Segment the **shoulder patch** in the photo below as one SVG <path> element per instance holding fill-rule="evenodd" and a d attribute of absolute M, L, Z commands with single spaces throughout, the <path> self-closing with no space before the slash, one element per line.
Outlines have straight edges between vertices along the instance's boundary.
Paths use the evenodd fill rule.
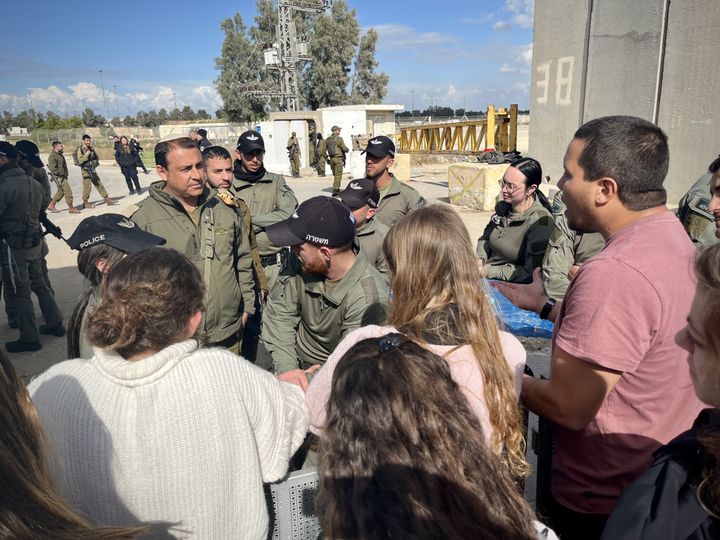
<path fill-rule="evenodd" d="M 236 200 L 234 196 L 230 192 L 226 190 L 218 190 L 217 195 L 220 200 L 228 206 L 232 207 L 236 206 Z"/>

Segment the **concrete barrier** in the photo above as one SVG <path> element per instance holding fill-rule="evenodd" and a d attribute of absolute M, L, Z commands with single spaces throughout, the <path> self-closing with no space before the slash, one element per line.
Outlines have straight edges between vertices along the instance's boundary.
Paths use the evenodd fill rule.
<path fill-rule="evenodd" d="M 458 163 L 449 165 L 448 172 L 448 195 L 451 203 L 457 205 L 483 211 L 493 211 L 500 191 L 499 182 L 508 166 L 507 164 L 498 165 L 475 163 Z"/>

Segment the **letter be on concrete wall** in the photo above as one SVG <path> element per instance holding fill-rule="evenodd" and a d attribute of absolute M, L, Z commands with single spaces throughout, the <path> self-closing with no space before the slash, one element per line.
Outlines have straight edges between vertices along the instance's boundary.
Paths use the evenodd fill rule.
<path fill-rule="evenodd" d="M 544 170 L 557 182 L 561 173 L 564 151 L 574 132 L 584 121 L 606 115 L 629 114 L 657 121 L 669 136 L 671 155 L 670 169 L 666 183 L 670 202 L 674 204 L 720 150 L 720 63 L 720 41 L 714 37 L 720 24 L 720 2 L 716 0 L 579 0 L 537 0 L 535 10 L 530 135 L 530 154 L 541 161 Z"/>

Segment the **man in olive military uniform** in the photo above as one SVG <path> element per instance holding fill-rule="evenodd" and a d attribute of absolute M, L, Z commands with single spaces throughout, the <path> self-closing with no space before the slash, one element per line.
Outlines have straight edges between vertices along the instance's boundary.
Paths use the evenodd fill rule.
<path fill-rule="evenodd" d="M 235 205 L 222 199 L 215 190 L 207 187 L 202 155 L 196 144 L 189 138 L 183 137 L 156 144 L 155 150 L 156 170 L 162 180 L 151 184 L 148 197 L 139 203 L 131 218 L 141 229 L 166 239 L 165 247 L 176 249 L 188 257 L 202 273 L 206 288 L 206 309 L 201 327 L 211 343 L 239 354 L 244 323 L 255 310 L 255 293 L 249 237 L 242 228 L 242 216 Z"/>
<path fill-rule="evenodd" d="M 288 151 L 288 156 L 290 161 L 292 177 L 296 178 L 300 177 L 300 148 L 298 140 L 295 132 L 291 132 L 291 136 L 288 140 L 286 147 Z"/>
<path fill-rule="evenodd" d="M 57 187 L 57 191 L 53 197 L 48 207 L 49 211 L 54 213 L 58 211 L 56 207 L 57 202 L 64 197 L 67 204 L 69 213 L 80 213 L 73 205 L 73 196 L 68 177 L 68 169 L 64 153 L 64 145 L 59 141 L 54 141 L 52 144 L 53 149 L 48 158 L 48 167 Z"/>
<path fill-rule="evenodd" d="M 309 143 L 308 147 L 309 153 L 309 166 L 312 168 L 316 168 L 317 164 L 317 141 L 315 132 L 314 130 L 309 132 Z"/>
<path fill-rule="evenodd" d="M 370 139 L 364 152 L 366 164 L 366 177 L 374 181 L 380 193 L 380 200 L 375 219 L 390 228 L 401 218 L 412 210 L 426 205 L 426 200 L 413 188 L 399 181 L 390 173 L 390 169 L 394 163 L 395 146 L 392 140 L 385 136 L 379 136 Z"/>
<path fill-rule="evenodd" d="M 326 177 L 325 170 L 325 166 L 328 161 L 327 154 L 326 143 L 325 139 L 323 139 L 322 135 L 319 131 L 316 135 L 316 165 L 315 165 L 318 176 L 322 177 Z"/>
<path fill-rule="evenodd" d="M 677 215 L 691 239 L 699 248 L 716 243 L 718 239 L 715 235 L 715 227 L 713 214 L 708 208 L 711 195 L 713 173 L 709 171 L 716 164 L 720 167 L 720 156 L 710 164 L 708 172 L 701 176 L 679 202 Z"/>
<path fill-rule="evenodd" d="M 339 193 L 341 184 L 343 170 L 346 160 L 346 155 L 349 151 L 340 134 L 341 128 L 336 125 L 331 128 L 332 135 L 326 139 L 326 149 L 329 160 L 329 164 L 334 177 L 332 195 L 335 196 Z"/>
<path fill-rule="evenodd" d="M 253 230 L 250 212 L 246 202 L 242 199 L 233 195 L 229 191 L 233 178 L 233 169 L 232 158 L 228 150 L 221 146 L 209 146 L 202 151 L 207 180 L 210 185 L 218 191 L 218 195 L 238 207 L 243 219 L 243 228 L 249 239 L 253 261 L 254 275 L 261 300 L 265 298 L 269 289 L 257 246 L 255 234 Z"/>
<path fill-rule="evenodd" d="M 542 280 L 545 293 L 548 297 L 557 301 L 563 299 L 572 278 L 580 265 L 584 263 L 600 251 L 605 246 L 605 241 L 599 233 L 580 233 L 569 228 L 565 214 L 565 206 L 561 189 L 554 197 L 552 208 L 555 227 L 550 237 L 542 262 Z"/>
<path fill-rule="evenodd" d="M 92 208 L 93 206 L 89 203 L 89 199 L 91 192 L 91 184 L 94 185 L 100 194 L 104 199 L 107 205 L 113 205 L 116 203 L 110 199 L 106 190 L 101 180 L 96 171 L 96 168 L 99 164 L 99 159 L 92 145 L 92 138 L 85 133 L 82 137 L 82 143 L 76 150 L 74 156 L 76 165 L 81 167 L 83 182 L 83 193 L 82 197 L 83 203 L 83 208 Z"/>
<path fill-rule="evenodd" d="M 372 180 L 366 178 L 351 181 L 345 189 L 338 194 L 338 198 L 348 206 L 352 212 L 356 222 L 356 237 L 360 247 L 360 255 L 365 257 L 383 276 L 389 284 L 390 275 L 383 249 L 383 244 L 385 237 L 389 231 L 388 227 L 374 219 L 376 214 L 380 198 L 379 191 Z"/>
<path fill-rule="evenodd" d="M 344 203 L 334 198 L 319 196 L 310 199 L 301 204 L 291 218 L 267 228 L 267 234 L 275 244 L 291 245 L 292 253 L 297 257 L 271 290 L 263 319 L 263 340 L 273 359 L 276 373 L 284 380 L 305 381 L 304 370 L 316 365 L 322 365 L 340 342 L 349 332 L 362 326 L 382 323 L 385 319 L 388 299 L 387 285 L 376 269 L 354 251 L 355 225 L 353 215 Z"/>
<path fill-rule="evenodd" d="M 713 216 L 715 228 L 715 234 L 716 238 L 720 238 L 720 155 L 716 160 L 712 162 L 709 168 L 709 172 L 712 174 L 710 182 L 710 190 L 711 198 L 708 204 L 708 210 Z"/>
<path fill-rule="evenodd" d="M 258 248 L 268 287 L 271 291 L 286 260 L 288 252 L 282 245 L 276 245 L 268 238 L 265 228 L 290 217 L 297 207 L 297 200 L 293 192 L 281 175 L 267 172 L 263 164 L 265 150 L 264 141 L 260 133 L 250 130 L 240 135 L 236 150 L 236 159 L 233 171 L 234 178 L 230 190 L 234 196 L 245 201 L 249 209 Z M 260 305 L 248 322 L 243 343 L 243 356 L 251 360 L 255 360 L 261 329 L 262 312 Z"/>
<path fill-rule="evenodd" d="M 62 322 L 62 317 L 56 303 L 52 286 L 49 276 L 46 258 L 49 253 L 49 249 L 44 237 L 41 240 L 41 273 L 34 273 L 34 266 L 31 267 L 31 289 L 38 298 L 39 303 L 46 325 L 41 325 L 40 329 L 41 333 L 50 333 L 64 335 L 65 331 Z M 22 140 L 17 142 L 15 146 L 18 158 L 18 163 L 28 176 L 38 182 L 42 189 L 42 201 L 40 209 L 43 213 L 50 202 L 50 188 L 49 181 L 36 144 L 28 140 Z M 15 319 L 14 298 L 8 298 L 7 293 L 5 299 L 9 322 Z M 53 332 L 43 332 L 49 328 L 56 330 Z"/>
<path fill-rule="evenodd" d="M 11 288 L 14 293 L 18 327 L 20 332 L 19 340 L 5 343 L 6 350 L 11 353 L 34 351 L 41 349 L 31 296 L 31 273 L 42 275 L 41 264 L 41 232 L 39 217 L 42 207 L 43 189 L 35 180 L 29 178 L 17 163 L 17 151 L 12 145 L 4 141 L 0 141 L 0 228 L 1 248 L 0 259 L 5 287 Z"/>

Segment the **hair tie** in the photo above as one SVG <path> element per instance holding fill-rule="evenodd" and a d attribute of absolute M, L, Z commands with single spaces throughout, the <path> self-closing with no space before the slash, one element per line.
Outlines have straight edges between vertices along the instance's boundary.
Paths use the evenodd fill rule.
<path fill-rule="evenodd" d="M 399 347 L 401 343 L 400 337 L 396 335 L 394 336 L 385 337 L 378 342 L 378 345 L 381 353 L 387 352 L 390 348 L 395 347 Z"/>

